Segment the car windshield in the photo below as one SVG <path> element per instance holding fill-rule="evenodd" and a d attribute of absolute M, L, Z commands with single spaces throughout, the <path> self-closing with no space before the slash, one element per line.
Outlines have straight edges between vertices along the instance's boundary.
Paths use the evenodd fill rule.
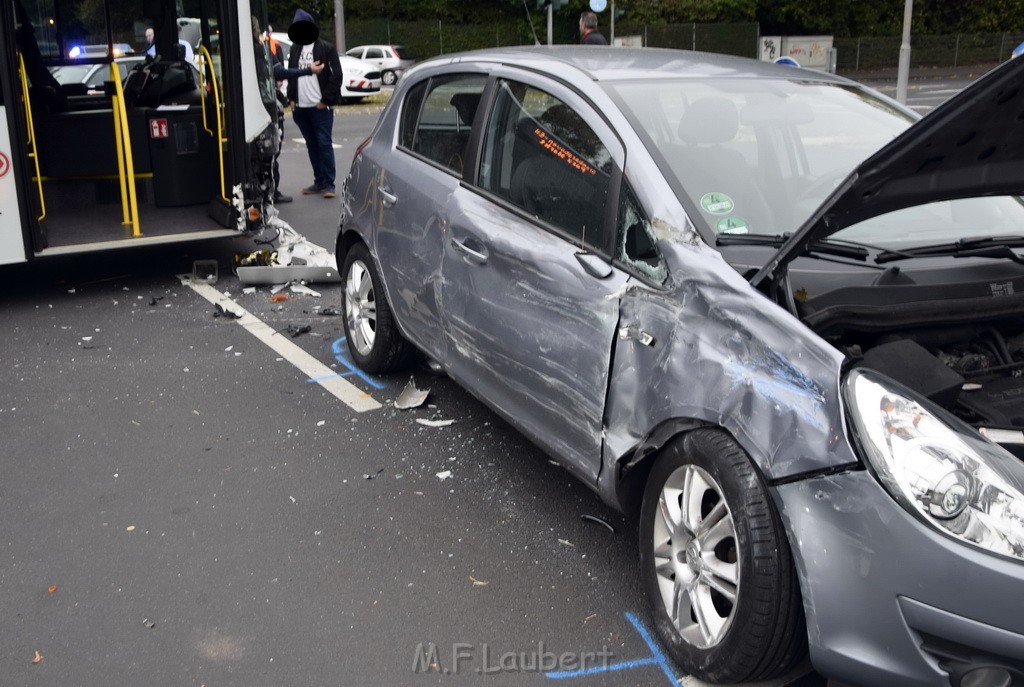
<path fill-rule="evenodd" d="M 781 234 L 795 231 L 855 167 L 914 123 L 910 116 L 857 87 L 808 81 L 732 78 L 660 80 L 610 84 L 647 147 L 676 191 L 689 200 L 691 213 L 703 219 L 712 232 L 738 234 Z M 939 202 L 898 211 L 864 221 L 836 233 L 833 237 L 888 247 L 897 247 L 992 234 L 1018 234 L 1024 222 L 1024 206 L 1013 198 L 987 198 Z"/>

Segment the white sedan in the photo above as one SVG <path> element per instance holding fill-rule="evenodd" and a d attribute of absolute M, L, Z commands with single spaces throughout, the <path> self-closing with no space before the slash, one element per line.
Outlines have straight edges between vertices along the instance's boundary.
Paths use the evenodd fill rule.
<path fill-rule="evenodd" d="M 341 96 L 344 102 L 357 102 L 363 98 L 381 92 L 381 74 L 377 67 L 369 62 L 344 55 L 338 55 L 342 68 L 343 82 L 341 90 Z M 286 57 L 290 50 L 292 43 L 286 32 L 272 32 L 271 38 L 282 45 Z"/>

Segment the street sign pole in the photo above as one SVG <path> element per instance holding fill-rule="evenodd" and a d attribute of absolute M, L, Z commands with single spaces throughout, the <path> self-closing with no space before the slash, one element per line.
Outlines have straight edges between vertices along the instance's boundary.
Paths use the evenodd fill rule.
<path fill-rule="evenodd" d="M 905 0 L 902 40 L 899 52 L 896 99 L 900 104 L 906 104 L 908 85 L 911 48 L 910 44 L 913 0 Z"/>
<path fill-rule="evenodd" d="M 550 46 L 553 44 L 553 10 L 554 2 L 549 2 L 547 5 L 547 45 Z"/>

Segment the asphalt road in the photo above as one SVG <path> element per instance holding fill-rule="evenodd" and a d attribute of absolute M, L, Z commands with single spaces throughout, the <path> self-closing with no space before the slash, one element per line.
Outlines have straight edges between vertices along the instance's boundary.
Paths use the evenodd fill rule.
<path fill-rule="evenodd" d="M 566 653 L 617 669 L 561 679 L 567 685 L 668 685 L 679 676 L 643 634 L 649 623 L 638 584 L 635 523 L 614 512 L 464 391 L 421 366 L 380 380 L 348 374 L 341 319 L 319 313 L 340 303 L 338 285 L 315 285 L 322 298 L 296 294 L 279 304 L 265 287 L 246 295 L 229 269 L 234 253 L 253 250 L 252 241 L 238 240 L 121 251 L 0 268 L 3 277 L 0 384 L 0 685 L 362 685 L 549 684 L 551 660 Z M 214 306 L 175 278 L 197 259 L 218 259 L 222 276 L 217 286 L 274 330 L 307 323 L 312 330 L 290 341 L 383 406 L 356 413 L 282 354 L 254 337 L 251 328 L 214 314 Z M 283 189 L 296 197 L 280 214 L 311 241 L 333 248 L 339 202 L 298 193 L 311 182 L 304 147 L 292 139 L 282 155 Z M 335 125 L 339 181 L 376 118 L 375 108 L 357 106 L 341 109 Z M 431 394 L 421 409 L 397 411 L 390 404 L 409 380 Z M 416 424 L 417 419 L 454 419 L 454 425 L 438 428 Z M 824 684 L 811 674 L 800 684 Z M 291 122 L 286 137 L 299 137 Z"/>

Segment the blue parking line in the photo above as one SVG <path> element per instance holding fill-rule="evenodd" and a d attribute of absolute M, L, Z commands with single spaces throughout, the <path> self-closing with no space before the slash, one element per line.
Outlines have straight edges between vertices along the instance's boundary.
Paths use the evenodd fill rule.
<path fill-rule="evenodd" d="M 565 679 L 638 668 L 657 664 L 671 685 L 676 686 L 680 684 L 680 678 L 676 676 L 667 658 L 655 642 L 646 627 L 631 612 L 625 612 L 625 616 L 643 640 L 651 652 L 651 656 L 609 665 L 597 666 L 585 669 L 570 671 L 554 671 L 545 673 L 545 676 L 551 679 Z"/>
<path fill-rule="evenodd" d="M 363 381 L 372 387 L 379 390 L 385 389 L 387 385 L 365 373 L 347 358 L 347 353 L 346 338 L 342 337 L 332 343 L 332 350 L 338 363 L 344 366 L 347 370 L 347 372 L 317 379 L 307 379 L 308 382 L 313 383 L 333 377 L 342 377 L 352 375 L 356 375 Z"/>

